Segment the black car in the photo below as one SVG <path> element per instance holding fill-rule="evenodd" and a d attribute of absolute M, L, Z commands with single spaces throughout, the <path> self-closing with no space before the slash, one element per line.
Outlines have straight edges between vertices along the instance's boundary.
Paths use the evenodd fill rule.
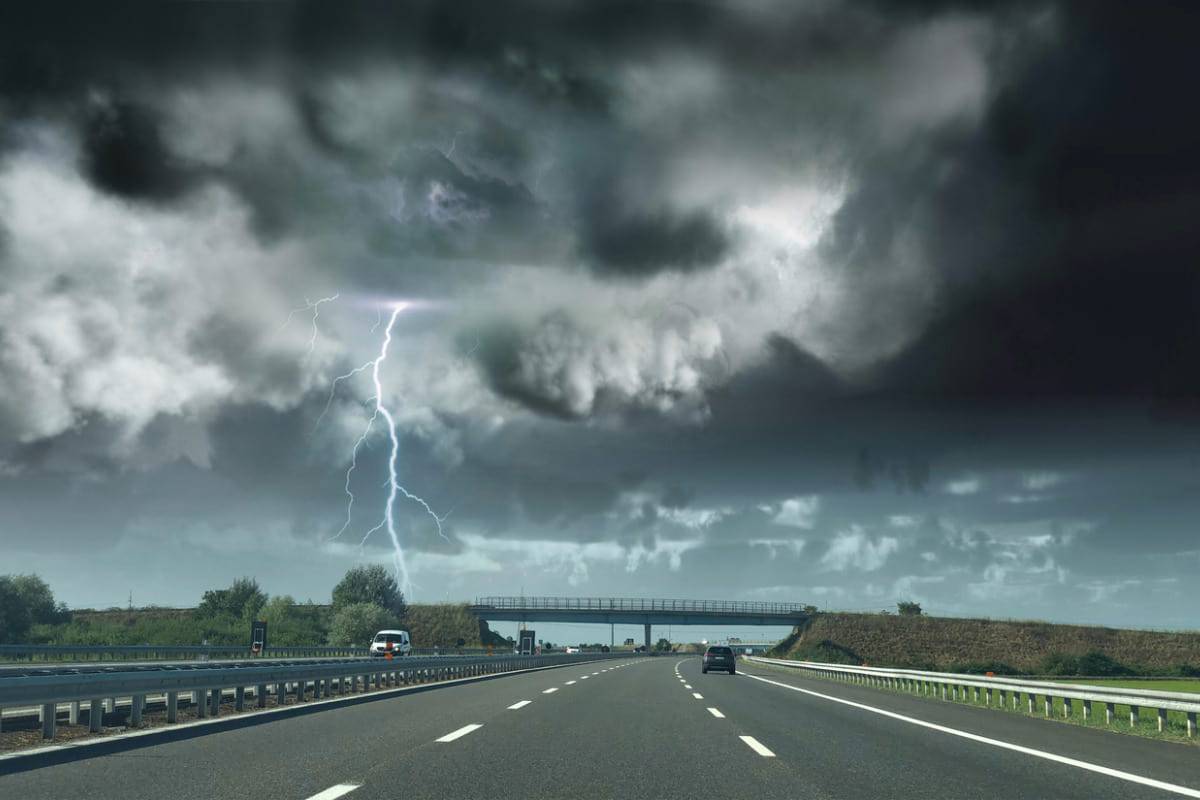
<path fill-rule="evenodd" d="M 732 675 L 736 673 L 735 655 L 731 647 L 725 646 L 711 646 L 706 649 L 702 659 L 702 673 L 707 674 L 710 669 L 721 670 L 726 670 Z"/>

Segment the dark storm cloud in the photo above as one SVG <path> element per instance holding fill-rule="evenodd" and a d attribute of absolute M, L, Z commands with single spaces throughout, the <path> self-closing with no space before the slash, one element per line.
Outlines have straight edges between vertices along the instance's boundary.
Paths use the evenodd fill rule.
<path fill-rule="evenodd" d="M 127 102 L 106 103 L 97 101 L 90 110 L 84 123 L 83 150 L 85 172 L 94 183 L 105 191 L 133 199 L 168 200 L 181 195 L 192 185 L 198 176 L 184 164 L 177 163 L 164 145 L 159 129 L 159 121 L 153 110 Z"/>
<path fill-rule="evenodd" d="M 1171 580 L 1191 562 L 1196 430 L 1158 425 L 1138 401 L 1186 416 L 1200 397 L 1200 273 L 1196 272 L 1200 123 L 1186 110 L 1197 12 L 1189 7 L 1080 3 L 309 3 L 20 4 L 0 10 L 0 200 L 11 201 L 0 227 L 0 419 L 5 541 L 35 551 L 44 518 L 59 550 L 133 540 L 138 554 L 186 540 L 207 553 L 264 553 L 285 572 L 308 551 L 331 563 L 388 552 L 383 538 L 354 548 L 379 515 L 382 447 L 364 447 L 355 478 L 360 500 L 346 543 L 324 542 L 343 523 L 345 467 L 371 391 L 345 383 L 319 429 L 330 379 L 378 353 L 371 312 L 353 305 L 352 295 L 434 298 L 439 311 L 408 319 L 391 358 L 406 482 L 448 517 L 445 543 L 418 509 L 403 508 L 404 540 L 456 594 L 509 589 L 514 573 L 549 590 L 748 595 L 880 608 L 907 594 L 944 610 L 1047 614 L 1105 594 L 1119 564 L 1138 581 Z M 307 317 L 283 318 L 314 290 L 346 292 L 310 343 Z M 58 213 L 15 214 L 46 195 L 69 221 L 100 209 L 95 237 L 56 227 Z M 74 469 L 98 483 L 57 504 L 55 480 Z M 273 258 L 271 279 L 246 285 Z M 72 247 L 45 247 L 44 229 Z M 86 279 L 98 263 L 124 266 Z"/>

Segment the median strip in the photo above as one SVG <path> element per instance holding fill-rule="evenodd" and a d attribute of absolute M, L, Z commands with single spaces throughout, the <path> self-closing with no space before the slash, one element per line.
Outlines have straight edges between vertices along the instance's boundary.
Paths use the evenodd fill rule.
<path fill-rule="evenodd" d="M 451 742 L 469 734 L 482 727 L 482 724 L 476 724 L 472 723 L 462 727 L 435 740 L 436 742 L 443 743 Z"/>
<path fill-rule="evenodd" d="M 765 757 L 775 757 L 775 754 L 769 749 L 760 743 L 758 740 L 751 736 L 743 735 L 739 737 L 742 741 L 759 755 Z"/>

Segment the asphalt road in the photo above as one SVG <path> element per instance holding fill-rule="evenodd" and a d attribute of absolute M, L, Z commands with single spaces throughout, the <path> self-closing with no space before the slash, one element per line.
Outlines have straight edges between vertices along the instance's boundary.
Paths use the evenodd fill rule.
<path fill-rule="evenodd" d="M 540 671 L 368 702 L 177 741 L 134 740 L 122 751 L 4 775 L 13 766 L 0 761 L 0 798 L 43 798 L 260 798 L 267 800 L 434 798 L 831 798 L 1139 798 L 1200 797 L 1200 748 L 1133 737 L 753 668 L 739 675 L 701 674 L 697 657 L 606 661 Z M 1175 790 L 1146 785 L 1147 780 L 1173 784 Z"/>

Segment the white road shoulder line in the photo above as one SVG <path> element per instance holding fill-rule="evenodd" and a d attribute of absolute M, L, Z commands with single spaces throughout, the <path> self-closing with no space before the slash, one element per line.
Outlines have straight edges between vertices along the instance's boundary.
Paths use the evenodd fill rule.
<path fill-rule="evenodd" d="M 693 697 L 696 699 L 703 699 L 703 696 L 699 693 L 697 693 L 693 692 Z"/>
<path fill-rule="evenodd" d="M 522 700 L 506 708 L 509 710 L 516 710 L 524 707 L 531 704 L 532 700 Z"/>
<path fill-rule="evenodd" d="M 739 737 L 744 743 L 761 756 L 766 757 L 775 757 L 774 753 L 763 745 L 756 739 L 750 736 L 743 735 Z"/>
<path fill-rule="evenodd" d="M 552 687 L 542 691 L 543 694 L 550 694 L 555 692 L 558 691 L 558 687 Z"/>
<path fill-rule="evenodd" d="M 347 794 L 361 787 L 357 784 L 337 784 L 312 796 L 307 800 L 334 800 Z"/>
<path fill-rule="evenodd" d="M 469 724 L 463 727 L 445 735 L 434 741 L 441 743 L 451 742 L 468 734 L 482 727 L 482 724 Z"/>
<path fill-rule="evenodd" d="M 714 707 L 708 707 L 707 709 L 709 713 L 716 718 L 720 719 L 724 719 L 725 715 L 716 708 Z"/>
<path fill-rule="evenodd" d="M 1032 748 L 1011 743 L 929 722 L 864 704 L 797 687 L 751 674 L 745 676 L 759 681 L 806 694 L 944 733 L 1008 750 L 1059 763 L 1138 784 L 1152 787 L 1187 797 L 1200 798 L 1200 790 L 1145 777 L 1101 765 L 1083 761 Z"/>

